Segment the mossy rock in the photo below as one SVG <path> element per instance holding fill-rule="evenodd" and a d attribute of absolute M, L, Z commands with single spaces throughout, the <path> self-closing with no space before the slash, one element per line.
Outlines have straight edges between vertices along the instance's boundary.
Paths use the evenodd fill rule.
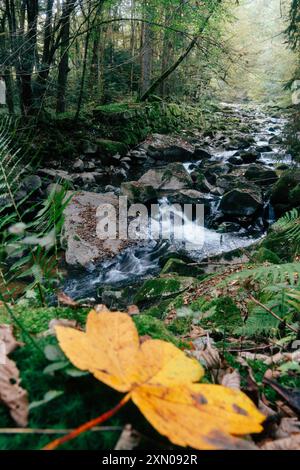
<path fill-rule="evenodd" d="M 163 322 L 151 316 L 145 315 L 140 315 L 134 316 L 134 321 L 140 336 L 148 335 L 153 339 L 159 339 L 165 341 L 170 342 L 179 347 L 181 347 L 184 343 L 171 332 L 166 326 Z"/>
<path fill-rule="evenodd" d="M 175 258 L 170 258 L 166 263 L 163 268 L 161 272 L 161 275 L 173 273 L 177 273 L 181 276 L 190 276 L 195 277 L 200 276 L 204 274 L 203 270 L 197 266 L 191 266 L 186 264 L 183 260 Z"/>
<path fill-rule="evenodd" d="M 148 315 L 158 319 L 164 319 L 168 311 L 168 308 L 171 301 L 171 299 L 167 299 L 160 302 L 143 311 L 143 315 Z"/>
<path fill-rule="evenodd" d="M 135 180 L 131 182 L 125 182 L 121 184 L 121 194 L 127 197 L 129 202 L 134 203 L 142 203 L 153 200 L 157 199 L 157 191 L 150 185 L 144 185 Z"/>
<path fill-rule="evenodd" d="M 174 277 L 167 275 L 155 279 L 147 280 L 140 289 L 137 293 L 135 297 L 134 302 L 139 304 L 154 301 L 158 299 L 165 299 L 174 297 L 190 288 L 195 283 L 195 279 L 190 277 L 182 277 L 178 276 Z"/>
<path fill-rule="evenodd" d="M 98 151 L 100 155 L 102 154 L 106 156 L 112 156 L 117 154 L 124 155 L 127 153 L 128 149 L 127 145 L 122 142 L 114 141 L 106 139 L 98 139 L 97 141 Z"/>
<path fill-rule="evenodd" d="M 272 188 L 271 195 L 271 201 L 275 208 L 278 215 L 282 214 L 286 211 L 292 208 L 297 206 L 299 203 L 300 193 L 299 189 L 300 181 L 300 170 L 295 169 L 283 172 L 279 180 L 275 184 Z"/>

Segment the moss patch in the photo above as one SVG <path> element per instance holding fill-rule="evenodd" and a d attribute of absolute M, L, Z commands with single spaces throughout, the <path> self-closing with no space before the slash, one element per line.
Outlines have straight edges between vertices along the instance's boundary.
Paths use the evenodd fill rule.
<path fill-rule="evenodd" d="M 138 330 L 140 336 L 148 335 L 154 339 L 158 339 L 170 342 L 174 344 L 180 348 L 184 343 L 175 336 L 166 326 L 163 322 L 153 317 L 146 315 L 139 315 L 134 317 L 134 321 Z"/>
<path fill-rule="evenodd" d="M 84 325 L 86 321 L 86 317 L 89 309 L 75 309 L 54 307 L 38 308 L 33 308 L 17 306 L 13 308 L 13 313 L 29 334 L 37 334 L 48 329 L 49 322 L 54 319 L 67 319 L 76 320 L 79 324 Z M 0 308 L 0 323 L 13 323 L 12 319 L 4 307 Z M 18 328 L 16 326 L 16 330 L 19 334 Z"/>
<path fill-rule="evenodd" d="M 134 300 L 137 303 L 142 303 L 146 302 L 153 301 L 159 298 L 163 299 L 166 298 L 173 297 L 187 289 L 192 286 L 194 282 L 194 278 L 178 277 L 162 277 L 146 281 L 141 288 L 137 293 Z"/>

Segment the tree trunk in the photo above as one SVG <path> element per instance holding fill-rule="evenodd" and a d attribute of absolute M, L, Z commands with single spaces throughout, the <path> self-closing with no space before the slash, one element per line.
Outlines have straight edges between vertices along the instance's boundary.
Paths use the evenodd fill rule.
<path fill-rule="evenodd" d="M 44 33 L 43 50 L 41 62 L 38 75 L 36 81 L 36 88 L 35 97 L 36 105 L 40 107 L 41 100 L 45 94 L 49 72 L 50 56 L 50 52 L 53 41 L 53 27 L 52 25 L 54 0 L 47 0 L 46 12 L 46 16 L 44 26 Z"/>
<path fill-rule="evenodd" d="M 26 10 L 28 27 L 21 53 L 20 74 L 21 96 L 21 107 L 23 115 L 27 115 L 31 113 L 33 106 L 32 76 L 32 74 L 34 67 L 36 54 L 37 34 L 38 4 L 38 0 L 26 0 Z"/>
<path fill-rule="evenodd" d="M 58 70 L 57 89 L 57 99 L 56 112 L 61 113 L 65 112 L 66 108 L 66 96 L 67 82 L 69 70 L 69 57 L 70 35 L 70 12 L 68 7 L 71 0 L 66 0 L 62 13 L 63 19 L 63 23 L 61 29 L 61 56 Z"/>
<path fill-rule="evenodd" d="M 210 19 L 215 11 L 217 7 L 223 0 L 218 0 L 214 8 L 206 18 L 197 35 L 194 37 L 185 50 L 171 66 L 164 72 L 163 72 L 161 76 L 155 80 L 149 88 L 144 92 L 140 98 L 140 101 L 143 102 L 147 100 L 159 86 L 161 86 L 164 81 L 173 73 L 189 54 L 193 49 L 196 45 L 200 36 L 205 29 Z"/>
<path fill-rule="evenodd" d="M 141 43 L 142 48 L 141 67 L 141 81 L 140 92 L 143 96 L 149 88 L 151 83 L 152 71 L 152 62 L 153 56 L 152 41 L 153 37 L 152 32 L 152 27 L 150 23 L 146 22 L 142 24 L 142 45 Z M 147 3 L 145 7 L 147 12 L 145 13 L 146 19 L 151 21 L 149 11 L 147 11 L 148 6 Z"/>

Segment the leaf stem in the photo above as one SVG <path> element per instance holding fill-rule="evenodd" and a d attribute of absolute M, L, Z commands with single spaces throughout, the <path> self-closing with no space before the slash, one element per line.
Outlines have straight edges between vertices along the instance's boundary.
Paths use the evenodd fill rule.
<path fill-rule="evenodd" d="M 54 440 L 44 447 L 42 450 L 55 450 L 59 446 L 75 438 L 79 435 L 105 422 L 117 413 L 131 398 L 131 393 L 128 393 L 115 407 L 100 416 L 85 423 L 72 431 L 68 434 L 60 438 Z"/>

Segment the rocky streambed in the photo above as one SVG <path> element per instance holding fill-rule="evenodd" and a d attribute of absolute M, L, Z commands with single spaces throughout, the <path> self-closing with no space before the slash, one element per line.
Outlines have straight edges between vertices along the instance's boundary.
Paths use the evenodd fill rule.
<path fill-rule="evenodd" d="M 72 181 L 77 191 L 66 211 L 65 218 L 64 241 L 68 274 L 63 290 L 73 298 L 92 298 L 108 303 L 107 297 L 121 286 L 130 286 L 157 275 L 161 270 L 170 271 L 166 265 L 171 259 L 190 263 L 213 260 L 217 256 L 250 246 L 262 238 L 276 216 L 271 202 L 274 189 L 291 165 L 292 159 L 285 151 L 282 138 L 285 119 L 277 115 L 271 116 L 258 109 L 240 105 L 222 104 L 219 112 L 223 117 L 227 115 L 234 124 L 229 128 L 209 130 L 183 130 L 180 135 L 165 135 L 155 134 L 123 156 L 116 153 L 114 166 L 110 162 L 98 172 L 102 174 L 98 184 L 94 176 L 97 159 L 92 157 L 91 150 L 74 163 L 76 173 L 64 171 L 64 177 Z M 99 240 L 96 231 L 97 220 L 96 211 L 100 204 L 112 204 L 118 213 L 119 196 L 127 196 L 129 204 L 137 203 L 149 206 L 154 203 L 159 204 L 158 217 L 162 218 L 172 204 L 203 204 L 205 212 L 205 227 L 195 227 L 194 219 L 186 219 L 184 235 L 181 240 L 148 239 L 147 241 Z M 194 239 L 204 239 L 203 246 L 193 246 Z M 57 169 L 52 171 L 57 174 L 64 170 Z M 103 174 L 107 176 L 103 187 Z M 218 112 L 214 117 L 218 121 Z"/>

